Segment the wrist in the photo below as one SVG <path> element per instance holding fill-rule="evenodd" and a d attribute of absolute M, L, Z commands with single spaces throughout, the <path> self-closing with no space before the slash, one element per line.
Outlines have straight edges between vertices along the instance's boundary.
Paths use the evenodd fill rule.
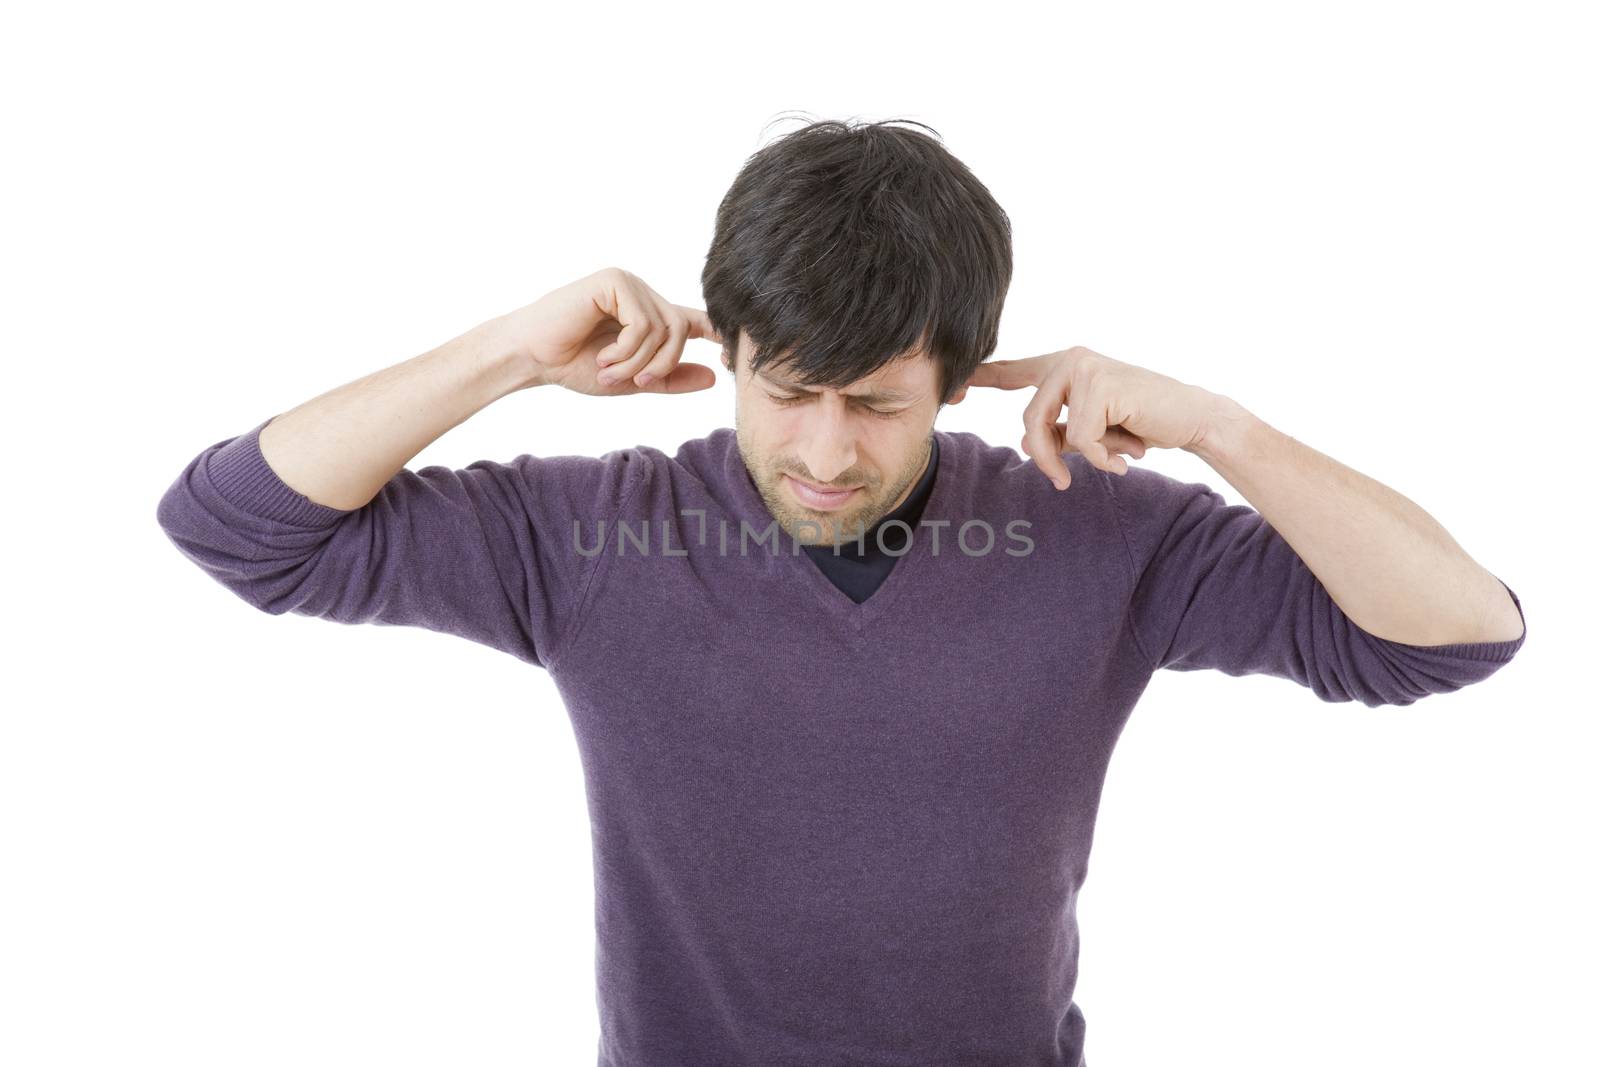
<path fill-rule="evenodd" d="M 469 332 L 474 337 L 474 346 L 482 373 L 497 397 L 545 383 L 539 372 L 539 366 L 515 340 L 515 336 L 505 316 L 498 316 L 482 323 Z"/>
<path fill-rule="evenodd" d="M 1231 398 L 1218 394 L 1211 394 L 1201 434 L 1194 444 L 1187 449 L 1215 467 L 1220 463 L 1227 463 L 1248 448 L 1251 436 L 1263 425 L 1257 417 Z"/>

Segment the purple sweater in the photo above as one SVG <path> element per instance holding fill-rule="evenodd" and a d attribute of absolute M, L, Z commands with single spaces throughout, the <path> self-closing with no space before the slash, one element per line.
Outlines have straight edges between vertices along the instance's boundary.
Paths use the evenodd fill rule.
<path fill-rule="evenodd" d="M 160 499 L 158 522 L 184 556 L 255 608 L 354 623 L 420 626 L 485 644 L 549 671 L 571 717 L 584 771 L 593 839 L 601 1066 L 1084 1065 L 1085 1020 L 1074 999 L 1079 942 L 1075 915 L 1109 757 L 1133 707 L 1157 668 L 1278 675 L 1324 700 L 1400 706 L 1488 678 L 1526 640 L 1422 647 L 1376 638 L 1351 623 L 1292 549 L 1253 509 L 1137 464 L 1124 476 L 1105 474 L 1070 452 L 1071 488 L 1060 493 L 1021 455 L 970 433 L 940 431 L 936 481 L 908 549 L 874 594 L 857 605 L 773 524 L 727 427 L 683 443 L 672 456 L 652 447 L 401 471 L 363 508 L 349 512 L 315 503 L 287 486 L 262 459 L 257 428 L 202 450 Z"/>

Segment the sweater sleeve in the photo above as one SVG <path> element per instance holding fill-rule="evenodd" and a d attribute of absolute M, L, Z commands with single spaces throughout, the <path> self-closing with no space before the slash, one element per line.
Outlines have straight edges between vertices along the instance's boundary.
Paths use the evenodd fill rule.
<path fill-rule="evenodd" d="M 1451 692 L 1490 676 L 1513 657 L 1525 641 L 1526 630 L 1514 640 L 1422 646 L 1384 639 L 1368 633 L 1348 618 L 1290 544 L 1252 507 L 1228 504 L 1216 490 L 1132 465 L 1124 476 L 1094 471 L 1107 485 L 1125 541 L 1133 577 L 1129 621 L 1135 643 L 1152 669 L 1192 670 L 1215 669 L 1231 675 L 1262 673 L 1294 680 L 1328 702 L 1359 701 L 1367 706 L 1408 705 L 1430 694 Z M 1520 615 L 1521 599 L 1506 585 Z"/>
<path fill-rule="evenodd" d="M 261 455 L 258 437 L 271 418 L 246 433 L 211 445 L 189 463 L 165 492 L 156 510 L 159 525 L 182 554 L 247 603 L 272 615 L 291 612 L 341 623 L 410 626 L 451 634 L 503 651 L 529 664 L 549 668 L 584 605 L 589 580 L 603 555 L 596 548 L 648 464 L 635 450 L 616 450 L 602 457 L 521 455 L 507 463 L 480 460 L 458 470 L 440 466 L 400 470 L 364 507 L 346 511 L 315 502 L 284 483 Z"/>

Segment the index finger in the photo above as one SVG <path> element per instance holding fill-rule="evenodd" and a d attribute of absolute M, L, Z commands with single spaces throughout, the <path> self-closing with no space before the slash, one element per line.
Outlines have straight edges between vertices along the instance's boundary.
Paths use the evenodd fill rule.
<path fill-rule="evenodd" d="M 708 315 L 704 310 L 680 305 L 678 309 L 685 315 L 689 325 L 688 338 L 706 339 L 721 344 L 723 339 L 713 326 Z"/>
<path fill-rule="evenodd" d="M 1009 390 L 1038 385 L 1049 371 L 1049 356 L 1037 356 L 1020 359 L 1008 359 L 990 360 L 979 365 L 965 384 L 969 386 L 991 387 Z"/>

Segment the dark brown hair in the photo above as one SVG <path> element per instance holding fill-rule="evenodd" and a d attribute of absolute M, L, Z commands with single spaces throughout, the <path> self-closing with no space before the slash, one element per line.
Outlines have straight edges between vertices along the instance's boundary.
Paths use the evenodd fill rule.
<path fill-rule="evenodd" d="M 732 370 L 740 329 L 753 341 L 752 369 L 777 361 L 802 385 L 841 388 L 912 352 L 926 352 L 939 365 L 939 404 L 944 404 L 996 347 L 999 319 L 1013 270 L 1010 219 L 979 180 L 933 136 L 891 124 L 815 121 L 766 145 L 750 156 L 720 203 L 701 281 L 706 312 L 724 341 L 724 365 Z"/>

